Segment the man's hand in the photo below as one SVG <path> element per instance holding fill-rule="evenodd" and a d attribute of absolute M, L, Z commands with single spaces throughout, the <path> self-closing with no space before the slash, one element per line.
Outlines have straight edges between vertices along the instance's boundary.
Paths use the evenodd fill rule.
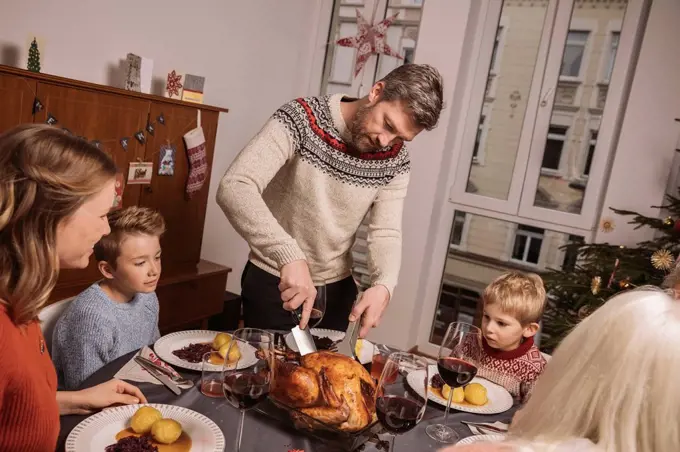
<path fill-rule="evenodd" d="M 284 309 L 292 311 L 303 305 L 302 317 L 299 326 L 304 329 L 307 326 L 315 300 L 317 291 L 313 283 L 306 260 L 297 260 L 284 265 L 281 269 L 281 280 L 279 288 Z"/>
<path fill-rule="evenodd" d="M 354 321 L 360 318 L 362 319 L 359 337 L 364 338 L 368 333 L 370 329 L 378 326 L 389 301 L 390 295 L 386 287 L 382 285 L 377 285 L 366 290 L 350 315 L 349 320 Z"/>

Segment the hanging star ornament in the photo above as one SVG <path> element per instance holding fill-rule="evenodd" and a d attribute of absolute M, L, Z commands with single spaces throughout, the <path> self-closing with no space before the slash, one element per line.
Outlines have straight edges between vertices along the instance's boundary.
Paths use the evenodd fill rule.
<path fill-rule="evenodd" d="M 399 13 L 397 13 L 375 24 L 369 24 L 367 20 L 363 17 L 358 9 L 356 9 L 358 33 L 356 36 L 342 38 L 335 42 L 338 46 L 357 48 L 354 72 L 355 77 L 360 73 L 369 57 L 374 54 L 378 55 L 383 54 L 395 57 L 402 60 L 404 58 L 391 48 L 386 41 L 386 31 L 396 19 Z"/>

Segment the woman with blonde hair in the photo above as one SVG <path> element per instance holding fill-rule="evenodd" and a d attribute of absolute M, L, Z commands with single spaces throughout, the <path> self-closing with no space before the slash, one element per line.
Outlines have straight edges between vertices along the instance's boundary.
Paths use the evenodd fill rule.
<path fill-rule="evenodd" d="M 680 370 L 680 303 L 660 289 L 646 287 L 617 294 L 577 326 L 560 344 L 539 380 L 527 405 L 517 412 L 510 427 L 510 443 L 454 449 L 457 451 L 548 451 L 661 452 L 680 452 L 680 387 L 677 383 Z"/>
<path fill-rule="evenodd" d="M 47 125 L 23 125 L 0 136 L 0 450 L 46 451 L 55 449 L 58 435 L 60 414 L 82 414 L 117 403 L 127 404 L 146 402 L 138 388 L 116 379 L 81 391 L 57 392 L 57 377 L 40 330 L 38 315 L 56 284 L 60 268 L 83 268 L 87 266 L 93 245 L 109 231 L 107 215 L 114 198 L 115 165 L 107 155 L 91 144 Z"/>

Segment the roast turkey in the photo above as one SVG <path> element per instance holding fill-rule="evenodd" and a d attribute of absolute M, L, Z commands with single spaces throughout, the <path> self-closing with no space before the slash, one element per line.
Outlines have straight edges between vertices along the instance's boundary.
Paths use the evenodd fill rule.
<path fill-rule="evenodd" d="M 271 394 L 275 399 L 287 405 L 298 409 L 305 414 L 337 429 L 350 432 L 360 430 L 372 423 L 375 419 L 375 383 L 365 368 L 358 362 L 344 355 L 327 351 L 320 351 L 300 357 L 300 364 L 289 362 L 276 361 L 274 387 Z"/>

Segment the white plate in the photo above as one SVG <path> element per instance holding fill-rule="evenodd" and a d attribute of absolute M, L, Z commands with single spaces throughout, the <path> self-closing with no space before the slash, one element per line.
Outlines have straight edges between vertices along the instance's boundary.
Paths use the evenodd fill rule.
<path fill-rule="evenodd" d="M 511 408 L 513 404 L 513 399 L 509 392 L 501 386 L 480 377 L 475 377 L 471 382 L 481 383 L 487 390 L 488 403 L 482 406 L 476 406 L 459 404 L 452 402 L 450 407 L 456 410 L 480 414 L 495 414 L 504 412 Z M 422 395 L 423 390 L 422 385 L 424 370 L 410 372 L 407 378 L 408 385 Z M 448 401 L 432 391 L 428 390 L 428 399 L 445 407 Z M 436 364 L 429 367 L 430 380 L 429 385 L 431 385 L 432 378 L 438 373 Z M 420 387 L 416 382 L 420 381 Z"/>
<path fill-rule="evenodd" d="M 494 435 L 488 434 L 490 435 L 476 435 L 467 437 L 463 439 L 456 443 L 456 445 L 468 445 L 480 442 L 499 442 L 504 440 L 506 436 L 498 434 L 499 435 L 493 434 Z"/>
<path fill-rule="evenodd" d="M 173 354 L 172 352 L 180 349 L 193 343 L 212 343 L 215 336 L 221 332 L 206 330 L 188 330 L 169 334 L 162 337 L 155 342 L 154 349 L 156 355 L 170 365 L 176 366 L 191 370 L 202 371 L 202 362 L 192 363 L 181 359 Z M 255 348 L 243 343 L 239 343 L 241 354 L 241 358 L 238 364 L 237 368 L 246 368 L 252 366 L 258 361 L 255 355 Z M 222 365 L 211 365 L 210 371 L 222 371 Z"/>
<path fill-rule="evenodd" d="M 345 332 L 335 330 L 318 328 L 310 328 L 310 333 L 315 336 L 328 338 L 335 342 L 343 339 L 345 335 Z M 360 364 L 367 364 L 372 362 L 374 352 L 372 343 L 365 339 L 357 339 L 363 343 L 360 348 L 360 352 L 358 357 Z M 293 336 L 292 333 L 288 333 L 284 339 L 287 347 L 293 351 L 298 352 L 298 348 Z"/>
<path fill-rule="evenodd" d="M 128 405 L 104 410 L 85 419 L 72 430 L 67 439 L 65 445 L 66 452 L 94 451 L 104 451 L 107 446 L 116 443 L 115 435 L 129 426 L 129 420 L 142 405 Z M 223 452 L 225 448 L 225 439 L 220 429 L 213 421 L 202 415 L 186 408 L 176 406 L 159 404 L 148 404 L 160 411 L 164 418 L 170 418 L 179 422 L 192 441 L 191 452 Z"/>

